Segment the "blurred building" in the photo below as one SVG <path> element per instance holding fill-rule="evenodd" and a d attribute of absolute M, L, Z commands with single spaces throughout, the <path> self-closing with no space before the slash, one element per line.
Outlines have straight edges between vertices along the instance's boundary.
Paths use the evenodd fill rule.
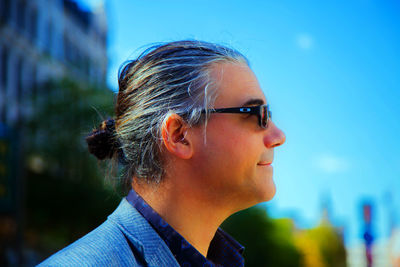
<path fill-rule="evenodd" d="M 22 124 L 29 115 L 35 113 L 35 106 L 39 105 L 41 99 L 52 99 L 48 87 L 40 86 L 42 83 L 67 77 L 86 85 L 105 86 L 107 66 L 107 21 L 104 5 L 100 5 L 92 11 L 79 5 L 74 0 L 0 0 L 0 266 L 22 266 L 23 258 L 29 267 L 38 260 L 31 259 L 23 245 L 24 211 L 24 175 L 22 166 L 23 144 Z"/>
<path fill-rule="evenodd" d="M 47 92 L 37 92 L 37 84 L 52 78 L 59 78 L 65 76 L 69 76 L 84 82 L 101 85 L 105 84 L 107 65 L 106 45 L 107 41 L 107 21 L 103 4 L 93 11 L 84 9 L 72 0 L 0 0 L 0 123 L 12 126 L 26 113 L 31 112 L 29 100 Z"/>

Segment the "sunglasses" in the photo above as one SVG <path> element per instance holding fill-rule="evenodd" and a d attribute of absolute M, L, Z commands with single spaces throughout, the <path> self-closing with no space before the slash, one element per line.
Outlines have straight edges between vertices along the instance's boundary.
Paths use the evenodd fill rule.
<path fill-rule="evenodd" d="M 229 108 L 211 109 L 207 110 L 208 112 L 213 113 L 229 113 L 248 114 L 253 114 L 257 115 L 258 119 L 259 126 L 264 129 L 266 129 L 272 117 L 271 111 L 269 109 L 269 105 L 259 105 L 261 106 L 247 107 L 235 107 Z M 204 109 L 203 113 L 207 112 Z"/>

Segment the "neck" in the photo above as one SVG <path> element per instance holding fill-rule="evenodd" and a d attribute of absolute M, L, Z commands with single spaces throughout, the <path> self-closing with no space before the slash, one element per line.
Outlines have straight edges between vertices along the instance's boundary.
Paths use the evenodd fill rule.
<path fill-rule="evenodd" d="M 225 205 L 219 205 L 208 199 L 198 190 L 198 186 L 193 185 L 188 187 L 181 183 L 175 183 L 176 179 L 169 179 L 167 176 L 160 185 L 152 185 L 141 183 L 133 182 L 133 188 L 162 218 L 191 244 L 195 248 L 206 258 L 211 241 L 220 225 L 231 213 L 221 208 Z"/>

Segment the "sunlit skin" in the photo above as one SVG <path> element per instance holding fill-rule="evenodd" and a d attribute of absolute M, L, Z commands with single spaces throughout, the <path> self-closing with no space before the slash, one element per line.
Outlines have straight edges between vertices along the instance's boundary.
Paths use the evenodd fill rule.
<path fill-rule="evenodd" d="M 229 114 L 212 113 L 207 124 L 190 128 L 178 115 L 172 115 L 167 118 L 162 129 L 163 151 L 166 174 L 161 184 L 157 186 L 142 183 L 138 184 L 135 178 L 132 186 L 160 215 L 166 221 L 202 254 L 206 257 L 209 245 L 217 229 L 226 218 L 238 211 L 273 198 L 276 190 L 272 177 L 273 171 L 272 165 L 274 154 L 274 148 L 284 143 L 286 135 L 271 122 L 266 130 L 258 126 L 257 115 Z M 214 106 L 215 108 L 238 107 L 246 105 L 258 105 L 267 103 L 265 97 L 253 72 L 245 64 L 221 63 L 213 66 L 211 70 L 212 77 L 218 89 L 218 93 Z"/>

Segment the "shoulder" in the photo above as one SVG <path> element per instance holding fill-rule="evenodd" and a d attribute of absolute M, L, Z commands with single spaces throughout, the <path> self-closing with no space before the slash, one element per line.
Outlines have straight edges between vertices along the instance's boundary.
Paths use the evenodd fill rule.
<path fill-rule="evenodd" d="M 128 215 L 133 220 L 130 226 L 138 227 L 142 228 L 146 226 L 138 220 L 135 221 L 133 211 L 122 202 L 115 212 L 109 216 L 108 220 L 94 230 L 70 245 L 50 257 L 38 266 L 129 266 L 139 266 L 143 265 L 143 251 L 140 239 L 133 236 L 126 230 L 126 224 L 119 222 L 119 217 Z"/>

